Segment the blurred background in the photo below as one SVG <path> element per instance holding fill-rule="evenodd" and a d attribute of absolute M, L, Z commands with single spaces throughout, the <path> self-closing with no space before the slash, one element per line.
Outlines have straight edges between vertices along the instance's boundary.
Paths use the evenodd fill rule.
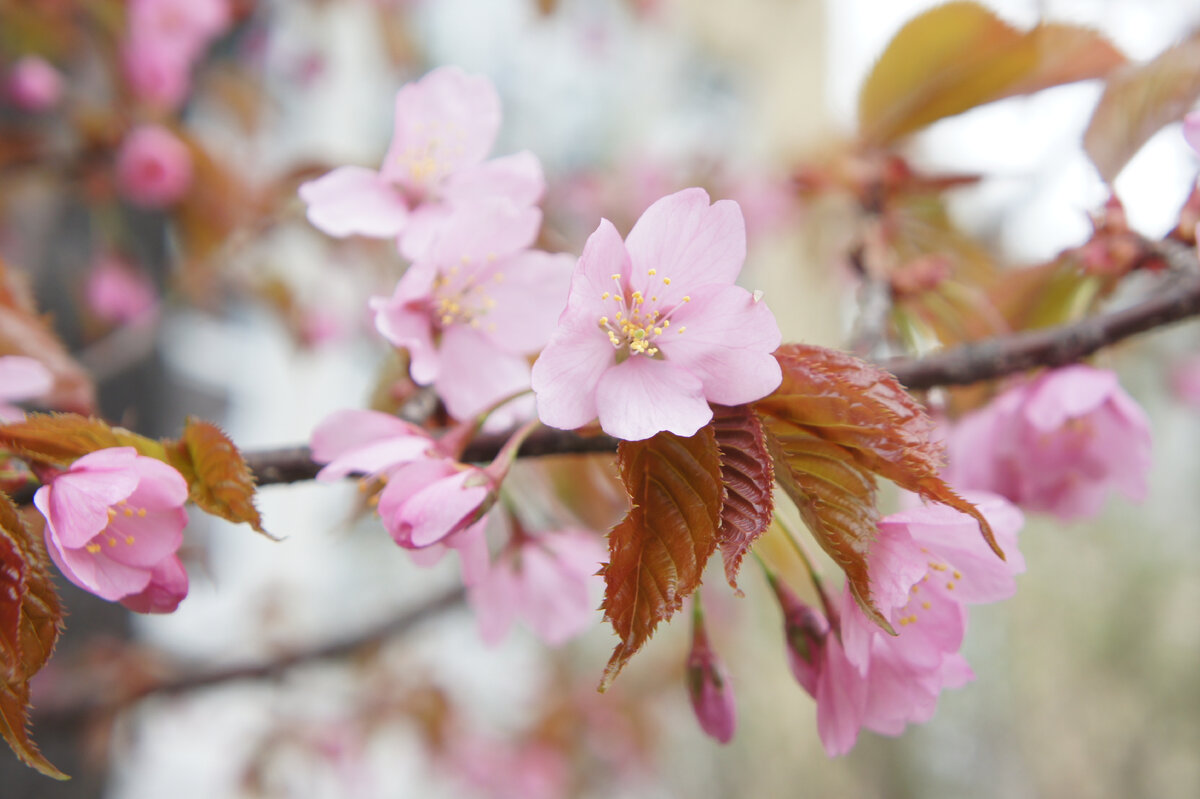
<path fill-rule="evenodd" d="M 855 132 L 858 88 L 897 29 L 934 3 L 893 0 L 234 0 L 228 22 L 193 69 L 186 99 L 147 103 L 110 78 L 122 27 L 121 2 L 0 1 L 0 69 L 33 52 L 53 63 L 63 79 L 58 104 L 31 112 L 12 100 L 0 112 L 0 258 L 30 277 L 34 296 L 80 363 L 96 377 L 101 414 L 149 435 L 176 435 L 188 413 L 216 420 L 244 450 L 301 444 L 321 418 L 338 408 L 388 404 L 397 365 L 371 329 L 364 299 L 388 292 L 404 266 L 389 242 L 331 239 L 306 224 L 295 186 L 337 164 L 377 165 L 390 139 L 394 91 L 434 66 L 451 63 L 491 77 L 501 94 L 505 118 L 496 154 L 529 149 L 543 161 L 549 182 L 542 247 L 575 254 L 603 215 L 623 230 L 657 197 L 693 184 L 743 204 L 751 248 L 742 283 L 764 290 L 787 339 L 844 347 L 861 331 L 862 273 L 853 266 L 864 226 L 848 193 L 811 191 L 813 174 L 845 174 Z M 1151 416 L 1156 452 L 1149 499 L 1139 507 L 1115 498 L 1099 521 L 1066 525 L 1031 514 L 1020 543 L 1029 565 L 1013 601 L 974 610 L 965 651 L 978 680 L 942 697 L 936 718 L 896 739 L 865 733 L 849 756 L 826 759 L 816 734 L 814 705 L 787 671 L 778 609 L 759 573 L 746 570 L 743 599 L 732 597 L 714 571 L 705 598 L 715 643 L 733 673 L 739 716 L 738 736 L 722 748 L 696 728 L 683 685 L 687 624 L 665 627 L 604 696 L 594 692 L 612 640 L 605 626 L 554 652 L 520 628 L 494 649 L 483 646 L 467 607 L 447 601 L 400 635 L 376 635 L 344 655 L 155 694 L 115 714 L 105 700 L 175 674 L 235 668 L 365 633 L 460 582 L 453 563 L 419 569 L 358 506 L 353 484 L 264 487 L 258 498 L 266 526 L 281 542 L 194 513 L 185 544 L 193 590 L 174 615 L 138 618 L 62 583 L 69 619 L 57 654 L 35 683 L 34 735 L 46 756 L 75 779 L 55 784 L 7 756 L 0 758 L 0 796 L 9 797 L 670 797 L 1200 796 L 1200 493 L 1200 408 L 1172 388 L 1200 339 L 1189 324 L 1101 354 Z M 1089 80 L 997 102 L 936 123 L 895 149 L 921 173 L 983 176 L 941 195 L 947 216 L 936 235 L 968 238 L 996 266 L 1037 264 L 1087 241 L 1108 192 L 1080 145 L 1102 84 Z M 1196 0 L 987 1 L 985 5 L 1018 29 L 1046 19 L 1095 27 L 1132 61 L 1149 60 L 1200 26 Z M 1114 183 L 1132 229 L 1151 238 L 1169 233 L 1195 183 L 1198 162 L 1172 124 L 1150 140 Z M 109 174 L 117 145 L 129 126 L 166 119 L 192 152 L 192 190 L 177 206 L 146 207 L 119 197 Z M 606 459 L 579 457 L 523 466 L 513 478 L 531 487 L 578 484 L 591 525 L 602 531 L 624 511 Z M 119 260 L 119 297 L 146 296 L 122 312 L 93 284 Z"/>

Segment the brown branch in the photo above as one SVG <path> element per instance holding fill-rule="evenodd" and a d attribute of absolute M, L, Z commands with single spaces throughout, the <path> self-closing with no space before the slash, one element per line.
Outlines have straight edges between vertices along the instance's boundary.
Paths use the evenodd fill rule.
<path fill-rule="evenodd" d="M 370 649 L 393 638 L 409 633 L 417 626 L 461 605 L 465 597 L 465 588 L 455 587 L 399 613 L 390 619 L 350 637 L 288 652 L 267 661 L 212 669 L 191 669 L 148 683 L 133 686 L 98 684 L 84 675 L 85 686 L 56 701 L 52 695 L 41 699 L 35 713 L 35 723 L 39 729 L 50 726 L 71 727 L 86 718 L 115 713 L 147 697 L 176 695 L 235 682 L 280 678 L 292 669 L 322 661 L 341 659 Z"/>
<path fill-rule="evenodd" d="M 947 385 L 964 385 L 998 378 L 1037 367 L 1051 367 L 1069 364 L 1132 336 L 1200 315 L 1200 276 L 1192 272 L 1180 278 L 1169 292 L 1154 296 L 1123 309 L 1086 318 L 1078 322 L 1044 329 L 1020 332 L 971 343 L 920 358 L 896 358 L 882 364 L 910 390 L 920 390 Z M 245 453 L 260 486 L 313 479 L 320 466 L 312 461 L 307 446 Z M 616 449 L 616 440 L 606 436 L 581 436 L 573 432 L 542 428 L 531 435 L 519 450 L 522 457 L 610 452 Z M 463 460 L 480 463 L 493 459 L 507 438 L 503 435 L 480 436 L 468 446 Z"/>

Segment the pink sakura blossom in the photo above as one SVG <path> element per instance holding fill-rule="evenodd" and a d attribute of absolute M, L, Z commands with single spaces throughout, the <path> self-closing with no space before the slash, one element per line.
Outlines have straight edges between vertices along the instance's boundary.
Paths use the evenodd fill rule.
<path fill-rule="evenodd" d="M 660 199 L 647 209 L 623 242 L 613 225 L 605 219 L 589 238 L 573 275 L 568 301 L 550 341 L 533 367 L 532 380 L 540 419 L 549 426 L 572 430 L 598 417 L 604 432 L 625 440 L 644 440 L 663 430 L 689 437 L 712 419 L 709 402 L 736 406 L 763 397 L 781 384 L 781 370 L 772 353 L 782 339 L 772 312 L 749 292 L 733 284 L 745 258 L 744 220 L 736 203 L 721 200 L 710 206 L 706 191 L 694 187 Z"/>
<path fill-rule="evenodd" d="M 146 274 L 119 258 L 109 256 L 100 258 L 92 265 L 85 287 L 85 295 L 88 306 L 101 320 L 116 324 L 126 324 L 139 322 L 154 315 L 158 307 L 158 297 L 153 285 Z"/>
<path fill-rule="evenodd" d="M 1173 395 L 1180 401 L 1194 408 L 1200 409 L 1200 355 L 1192 355 L 1181 359 L 1173 364 L 1170 375 L 1170 383 Z"/>
<path fill-rule="evenodd" d="M 394 345 L 409 350 L 411 378 L 419 385 L 433 385 L 454 419 L 466 420 L 530 386 L 529 356 L 538 352 L 549 338 L 567 296 L 571 258 L 527 249 L 536 236 L 542 217 L 536 208 L 522 208 L 501 200 L 468 204 L 452 217 L 421 258 L 401 278 L 392 296 L 371 299 L 377 330 Z M 519 408 L 506 409 L 492 423 L 506 429 L 514 420 Z"/>
<path fill-rule="evenodd" d="M 54 376 L 41 362 L 29 357 L 13 355 L 0 357 L 0 422 L 18 421 L 24 418 L 24 411 L 10 403 L 36 398 L 46 395 L 54 385 Z"/>
<path fill-rule="evenodd" d="M 486 77 L 468 74 L 456 67 L 442 67 L 401 88 L 396 97 L 393 137 L 379 172 L 356 166 L 341 167 L 300 187 L 300 196 L 308 205 L 309 222 L 330 235 L 341 237 L 356 234 L 382 238 L 400 236 L 401 251 L 412 260 L 419 258 L 439 227 L 459 204 L 487 198 L 503 198 L 524 209 L 537 203 L 545 188 L 540 162 L 527 151 L 485 162 L 500 126 L 500 100 L 493 85 Z"/>
<path fill-rule="evenodd" d="M 45 536 L 48 553 L 65 576 L 78 586 L 108 601 L 121 601 L 139 612 L 171 612 L 187 592 L 187 577 L 176 555 L 187 519 L 183 506 L 188 496 L 188 484 L 175 469 L 155 459 L 139 455 L 131 446 L 99 450 L 77 459 L 68 470 L 57 475 L 35 493 L 34 503 L 46 520 Z"/>
<path fill-rule="evenodd" d="M 932 717 L 941 690 L 959 687 L 974 678 L 969 666 L 959 652 L 966 627 L 966 603 L 992 602 L 1011 596 L 1016 587 L 1012 577 L 1025 568 L 1016 544 L 1016 533 L 1024 522 L 1019 510 L 998 496 L 978 495 L 971 497 L 989 521 L 1008 558 L 1002 561 L 988 548 L 971 517 L 944 506 L 925 506 L 889 516 L 881 521 L 868 563 L 874 603 L 898 634 L 892 637 L 867 618 L 846 586 L 841 595 L 828 600 L 837 617 L 834 624 L 796 598 L 785 586 L 775 585 L 784 613 L 791 665 L 798 682 L 818 701 L 818 734 L 831 757 L 851 750 L 862 726 L 887 736 L 900 734 L 908 723 L 921 723 Z"/>
<path fill-rule="evenodd" d="M 461 464 L 449 456 L 453 447 L 434 439 L 419 427 L 384 413 L 364 410 L 342 410 L 331 415 L 315 429 L 311 439 L 313 460 L 327 464 L 317 475 L 317 480 L 334 481 L 355 473 L 374 477 L 385 483 L 376 505 L 386 530 L 400 546 L 413 550 L 427 550 L 420 560 L 426 565 L 435 561 L 448 548 L 459 549 L 468 583 L 472 581 L 486 569 L 486 543 L 483 537 L 483 516 L 495 500 L 495 487 L 499 482 L 495 472 Z"/>
<path fill-rule="evenodd" d="M 1115 373 L 1078 364 L 1046 372 L 1001 394 L 985 407 L 963 418 L 951 431 L 948 440 L 948 468 L 944 476 L 955 487 L 995 492 L 1028 509 L 1052 513 L 1062 520 L 1086 518 L 1097 514 L 1111 488 L 1138 502 L 1146 496 L 1146 475 L 1152 462 L 1149 423 L 1143 411 L 1120 386 Z"/>
<path fill-rule="evenodd" d="M 39 56 L 27 55 L 17 60 L 9 70 L 5 84 L 7 98 L 16 107 L 26 111 L 37 112 L 48 110 L 58 104 L 63 92 L 63 82 L 61 74 L 49 63 Z"/>
<path fill-rule="evenodd" d="M 510 739 L 490 739 L 476 734 L 459 731 L 450 736 L 450 744 L 445 755 L 449 772 L 479 791 L 479 795 L 495 799 L 560 799 L 570 795 L 571 770 L 570 765 L 562 750 L 534 738 L 515 742 Z"/>
<path fill-rule="evenodd" d="M 686 676 L 689 699 L 698 722 L 705 733 L 720 743 L 725 744 L 732 739 L 736 726 L 736 708 L 730 676 L 719 658 L 711 648 L 701 616 L 697 614 L 694 622 L 692 646 L 686 663 Z"/>
<path fill-rule="evenodd" d="M 126 137 L 117 153 L 116 168 L 117 183 L 123 195 L 135 205 L 156 209 L 172 205 L 185 195 L 192 182 L 192 160 L 189 148 L 169 130 L 159 125 L 143 125 L 132 130 Z"/>
<path fill-rule="evenodd" d="M 192 67 L 207 49 L 212 40 L 225 31 L 232 22 L 228 0 L 129 0 L 127 33 L 122 52 L 126 77 L 132 89 L 141 99 L 168 110 L 176 108 L 187 95 Z"/>
<path fill-rule="evenodd" d="M 561 532 L 533 535 L 520 531 L 492 566 L 468 592 L 468 598 L 475 612 L 483 640 L 491 646 L 503 639 L 518 616 L 523 617 L 537 636 L 550 646 L 558 646 L 587 629 L 594 619 L 594 595 L 599 584 L 598 568 L 607 557 L 597 535 L 581 530 L 566 530 Z"/>

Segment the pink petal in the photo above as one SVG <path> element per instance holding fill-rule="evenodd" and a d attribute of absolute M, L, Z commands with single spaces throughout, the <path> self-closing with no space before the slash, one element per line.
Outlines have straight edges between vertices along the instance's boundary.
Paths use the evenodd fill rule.
<path fill-rule="evenodd" d="M 535 240 L 542 221 L 541 211 L 536 208 L 517 206 L 504 197 L 482 200 L 475 200 L 453 208 L 441 224 L 422 260 L 434 263 L 443 268 L 479 268 L 528 248 Z"/>
<path fill-rule="evenodd" d="M 130 610 L 141 613 L 173 613 L 189 591 L 189 582 L 187 573 L 181 561 L 176 555 L 164 560 L 152 570 L 150 582 L 142 592 L 123 598 L 120 603 Z"/>
<path fill-rule="evenodd" d="M 1183 124 L 1183 135 L 1185 140 L 1192 149 L 1200 154 L 1200 111 L 1192 111 L 1185 116 Z"/>
<path fill-rule="evenodd" d="M 618 281 L 614 281 L 613 275 L 628 277 L 631 268 L 630 255 L 615 228 L 607 219 L 602 219 L 595 231 L 589 236 L 572 277 L 568 299 L 568 311 L 564 312 L 564 321 L 568 312 L 585 315 L 594 326 L 601 315 L 611 315 L 611 306 L 602 298 L 605 293 L 619 288 Z"/>
<path fill-rule="evenodd" d="M 672 325 L 655 342 L 669 361 L 689 371 L 702 381 L 706 398 L 713 403 L 736 405 L 760 399 L 778 388 L 782 380 L 781 368 L 771 353 L 779 346 L 781 335 L 774 316 L 764 302 L 755 302 L 751 293 L 737 286 L 713 286 L 695 291 L 691 303 L 685 303 L 671 319 Z"/>
<path fill-rule="evenodd" d="M 489 646 L 494 646 L 507 636 L 516 617 L 520 594 L 519 576 L 512 571 L 511 562 L 504 562 L 493 568 L 468 591 L 468 599 L 474 611 L 482 640 Z"/>
<path fill-rule="evenodd" d="M 686 293 L 688 289 L 713 283 L 732 284 L 742 268 L 746 252 L 744 219 L 736 203 L 724 199 L 710 206 L 708 194 L 701 188 L 689 188 L 658 200 L 646 209 L 624 242 L 632 260 L 633 274 L 640 277 L 655 268 L 657 280 L 668 276 L 673 282 L 670 291 Z"/>
<path fill-rule="evenodd" d="M 835 636 L 830 634 L 826 639 L 824 667 L 818 682 L 816 699 L 818 733 L 827 754 L 832 757 L 847 753 L 854 747 L 862 724 L 867 696 L 867 684 L 856 668 L 849 662 Z"/>
<path fill-rule="evenodd" d="M 530 627 L 541 640 L 552 646 L 560 645 L 589 627 L 594 618 L 594 609 L 589 590 L 590 578 L 599 566 L 602 555 L 597 551 L 597 560 L 590 564 L 590 572 L 581 573 L 569 568 L 550 552 L 534 544 L 524 548 L 521 558 L 521 592 L 523 613 Z"/>
<path fill-rule="evenodd" d="M 486 529 L 489 522 L 495 514 L 490 512 L 476 522 L 464 529 L 447 537 L 443 543 L 458 553 L 464 586 L 470 587 L 481 581 L 489 571 L 490 563 L 490 556 L 486 534 Z M 414 555 L 422 550 L 413 550 Z"/>
<path fill-rule="evenodd" d="M 322 177 L 302 184 L 299 189 L 299 196 L 308 206 L 307 217 L 314 226 L 330 235 L 341 237 L 357 234 L 380 238 L 394 237 L 403 231 L 409 217 L 407 205 L 403 197 L 388 181 L 372 170 L 354 166 L 346 166 L 335 169 Z"/>
<path fill-rule="evenodd" d="M 597 388 L 595 400 L 600 425 L 605 432 L 620 439 L 632 441 L 649 438 L 662 430 L 689 438 L 712 419 L 712 411 L 704 397 L 700 380 L 691 373 L 666 361 L 657 361 L 641 356 L 634 356 L 605 372 Z"/>
<path fill-rule="evenodd" d="M 407 226 L 398 239 L 398 247 L 402 256 L 411 262 L 418 263 L 428 258 L 432 246 L 439 236 L 444 225 L 452 218 L 453 210 L 452 205 L 427 200 L 412 210 Z"/>
<path fill-rule="evenodd" d="M 441 191 L 441 196 L 453 205 L 486 197 L 503 197 L 518 206 L 533 206 L 540 201 L 545 190 L 545 180 L 541 164 L 535 155 L 528 151 L 522 151 L 511 155 L 491 159 L 475 166 L 463 168 L 447 177 Z"/>
<path fill-rule="evenodd" d="M 312 456 L 315 461 L 328 464 L 317 474 L 317 480 L 330 481 L 340 479 L 352 473 L 376 474 L 394 465 L 423 457 L 434 443 L 422 429 L 389 414 L 367 410 L 342 410 L 327 416 L 314 431 L 311 440 Z"/>
<path fill-rule="evenodd" d="M 465 421 L 479 414 L 500 400 L 530 387 L 530 368 L 524 356 L 512 355 L 499 351 L 486 336 L 464 325 L 453 325 L 443 332 L 439 354 L 442 367 L 435 385 L 438 394 L 443 400 L 450 414 L 456 419 Z"/>
<path fill-rule="evenodd" d="M 406 301 L 407 288 L 404 284 L 408 276 L 407 272 L 398 285 L 393 298 L 373 297 L 370 301 L 370 307 L 375 313 L 375 325 L 379 333 L 393 345 L 408 350 L 410 357 L 410 373 L 414 381 L 420 385 L 428 385 L 436 379 L 440 370 L 440 361 L 432 339 L 433 325 L 430 306 L 422 301 Z M 416 274 L 416 279 L 424 279 L 424 269 Z"/>
<path fill-rule="evenodd" d="M 12 355 L 0 357 L 0 398 L 11 401 L 20 401 L 45 395 L 53 386 L 54 378 L 50 371 L 39 361 L 30 357 Z"/>
<path fill-rule="evenodd" d="M 1082 365 L 1074 365 L 1046 372 L 1031 385 L 1023 410 L 1024 417 L 1039 430 L 1048 431 L 1060 428 L 1070 420 L 1087 415 L 1102 405 L 1119 386 L 1115 373 Z"/>
<path fill-rule="evenodd" d="M 427 73 L 424 77 L 401 88 L 396 97 L 394 134 L 380 172 L 388 179 L 419 191 L 435 185 L 459 169 L 481 162 L 491 148 L 500 125 L 500 100 L 493 85 L 486 77 L 468 74 L 456 67 L 442 67 Z"/>
<path fill-rule="evenodd" d="M 139 480 L 138 486 L 127 500 L 130 505 L 152 511 L 179 509 L 188 500 L 189 490 L 187 482 L 175 468 L 156 459 L 139 455 L 130 467 Z"/>
<path fill-rule="evenodd" d="M 141 569 L 150 569 L 167 557 L 174 555 L 181 545 L 183 538 L 182 531 L 187 522 L 186 512 L 181 506 L 169 511 L 158 511 L 141 516 L 137 514 L 126 515 L 119 510 L 106 530 L 94 538 L 93 542 L 100 545 L 104 556 L 123 565 Z"/>
<path fill-rule="evenodd" d="M 566 305 L 575 258 L 566 254 L 551 254 L 539 251 L 526 251 L 501 263 L 498 282 L 494 280 L 487 292 L 496 305 L 484 317 L 483 331 L 500 350 L 516 354 L 533 354 L 545 347 Z"/>
<path fill-rule="evenodd" d="M 75 585 L 108 601 L 115 601 L 129 595 L 141 592 L 149 583 L 151 576 L 150 570 L 123 565 L 104 556 L 103 551 L 94 555 L 85 549 L 62 548 L 46 528 L 47 551 L 62 573 Z"/>
<path fill-rule="evenodd" d="M 574 429 L 590 422 L 597 417 L 596 393 L 602 378 L 614 366 L 615 358 L 613 346 L 599 331 L 594 320 L 585 318 L 568 310 L 543 351 L 532 367 L 531 384 L 536 396 L 538 416 L 545 425 L 562 429 Z"/>

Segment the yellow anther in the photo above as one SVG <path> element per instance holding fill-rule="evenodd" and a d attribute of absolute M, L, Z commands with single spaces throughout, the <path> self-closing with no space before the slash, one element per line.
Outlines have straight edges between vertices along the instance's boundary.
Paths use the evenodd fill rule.
<path fill-rule="evenodd" d="M 663 328 L 661 327 L 654 327 L 653 331 L 655 335 L 659 335 L 663 333 Z"/>
<path fill-rule="evenodd" d="M 657 270 L 654 268 L 652 268 L 648 270 L 648 275 L 650 276 L 654 276 L 657 274 Z"/>
<path fill-rule="evenodd" d="M 931 603 L 928 601 L 923 601 L 921 604 L 923 609 L 927 610 L 931 609 Z"/>
<path fill-rule="evenodd" d="M 107 540 L 107 542 L 110 547 L 114 547 L 117 545 L 117 541 L 115 538 L 109 537 Z"/>
<path fill-rule="evenodd" d="M 652 347 L 647 350 L 647 354 L 652 356 L 657 354 L 659 352 L 658 348 L 657 348 Z"/>
<path fill-rule="evenodd" d="M 133 545 L 135 542 L 135 536 L 130 535 L 125 538 L 125 543 L 128 545 Z"/>
<path fill-rule="evenodd" d="M 691 301 L 691 299 L 690 295 L 685 295 L 682 299 L 682 301 L 686 303 Z"/>
<path fill-rule="evenodd" d="M 601 316 L 599 319 L 600 326 L 607 326 L 609 321 L 607 316 Z"/>
<path fill-rule="evenodd" d="M 101 547 L 97 544 L 93 543 L 89 543 L 85 548 L 90 553 L 95 554 L 101 551 Z"/>
<path fill-rule="evenodd" d="M 664 328 L 669 327 L 670 323 L 670 320 L 664 320 L 662 324 L 663 329 Z"/>
<path fill-rule="evenodd" d="M 656 302 L 658 299 L 658 297 L 656 296 L 652 296 L 650 300 Z"/>
<path fill-rule="evenodd" d="M 618 281 L 620 280 L 620 275 L 619 273 L 615 273 L 611 275 L 611 279 Z"/>
<path fill-rule="evenodd" d="M 137 514 L 139 518 L 145 518 L 147 514 L 147 510 L 144 508 L 138 508 Z"/>
<path fill-rule="evenodd" d="M 686 326 L 682 326 L 678 329 L 678 333 L 681 334 L 685 332 L 686 328 Z"/>
<path fill-rule="evenodd" d="M 664 277 L 662 280 L 663 284 L 669 286 L 672 280 L 668 277 Z"/>
<path fill-rule="evenodd" d="M 607 291 L 602 294 L 601 299 L 603 300 L 607 300 L 611 296 L 609 291 L 608 293 Z"/>
<path fill-rule="evenodd" d="M 467 255 L 463 255 L 460 260 L 463 265 L 469 265 L 472 259 Z"/>
<path fill-rule="evenodd" d="M 110 507 L 107 511 L 108 518 L 110 522 L 115 518 L 117 514 L 115 509 Z"/>
<path fill-rule="evenodd" d="M 441 317 L 441 323 L 444 325 L 449 325 L 453 320 L 453 316 L 449 314 L 446 314 Z"/>
<path fill-rule="evenodd" d="M 956 585 L 952 582 L 947 582 L 946 585 L 947 590 L 954 590 L 955 586 Z"/>
<path fill-rule="evenodd" d="M 134 514 L 134 510 L 129 507 L 125 507 L 123 510 L 124 515 L 127 517 L 132 517 Z"/>
<path fill-rule="evenodd" d="M 953 575 L 954 579 L 958 580 L 962 580 L 962 575 L 958 570 L 954 570 Z"/>

